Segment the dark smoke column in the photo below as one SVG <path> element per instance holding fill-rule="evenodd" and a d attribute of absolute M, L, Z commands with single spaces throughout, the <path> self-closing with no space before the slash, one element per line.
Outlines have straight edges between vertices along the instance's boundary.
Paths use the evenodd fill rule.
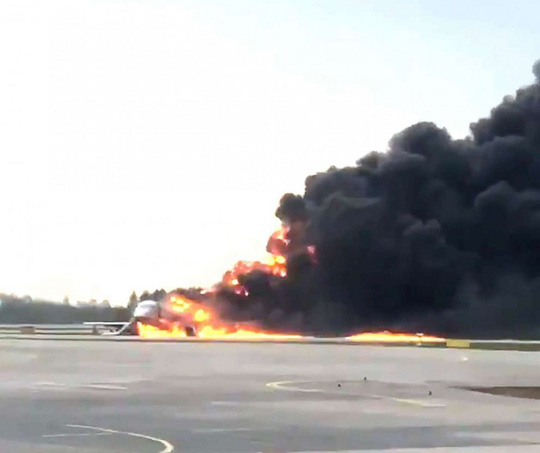
<path fill-rule="evenodd" d="M 356 166 L 339 169 L 335 168 L 307 177 L 304 196 L 287 194 L 282 199 L 275 214 L 291 228 L 291 249 L 301 251 L 308 245 L 316 246 L 317 263 L 294 271 L 293 288 L 302 288 L 303 296 L 316 294 L 338 313 L 330 323 L 338 322 L 343 332 L 361 329 L 411 329 L 450 335 L 499 336 L 523 337 L 540 334 L 540 62 L 534 65 L 535 83 L 519 90 L 493 109 L 490 116 L 471 125 L 472 136 L 464 140 L 453 140 L 446 131 L 429 122 L 413 125 L 393 137 L 387 152 L 370 154 L 359 160 Z M 315 313 L 322 305 L 316 301 L 290 299 L 285 306 L 292 311 L 301 305 L 308 319 L 322 321 Z"/>

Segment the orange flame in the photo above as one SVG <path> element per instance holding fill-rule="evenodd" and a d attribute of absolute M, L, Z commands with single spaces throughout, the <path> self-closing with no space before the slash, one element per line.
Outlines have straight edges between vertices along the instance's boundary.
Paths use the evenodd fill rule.
<path fill-rule="evenodd" d="M 139 335 L 144 338 L 183 338 L 188 337 L 184 326 L 191 326 L 195 328 L 197 337 L 205 339 L 236 339 L 252 340 L 261 339 L 288 340 L 302 338 L 300 334 L 277 334 L 266 332 L 252 327 L 248 327 L 227 323 L 210 307 L 194 301 L 184 296 L 172 295 L 165 303 L 167 309 L 177 315 L 182 321 L 172 322 L 164 322 L 163 328 L 139 322 L 138 327 Z M 267 249 L 268 253 L 259 261 L 239 261 L 223 276 L 222 283 L 231 288 L 239 295 L 247 296 L 248 292 L 240 283 L 242 275 L 258 270 L 280 277 L 286 277 L 287 270 L 285 254 L 289 243 L 286 230 L 282 228 L 272 234 L 268 242 Z M 353 342 L 414 343 L 424 342 L 435 343 L 444 342 L 446 339 L 420 334 L 394 333 L 386 332 L 365 332 L 345 338 Z M 312 246 L 308 246 L 307 252 L 316 262 L 316 249 Z M 211 289 L 203 290 L 201 294 L 213 293 L 217 287 Z"/>
<path fill-rule="evenodd" d="M 426 335 L 420 333 L 416 334 L 402 333 L 394 333 L 385 331 L 383 332 L 365 332 L 347 337 L 345 338 L 350 341 L 361 342 L 394 343 L 441 343 L 447 341 L 443 338 Z"/>
<path fill-rule="evenodd" d="M 166 308 L 180 317 L 182 322 L 164 322 L 163 328 L 139 322 L 138 327 L 139 335 L 144 338 L 183 338 L 187 336 L 185 326 L 194 326 L 198 338 L 214 339 L 219 338 L 242 339 L 293 339 L 303 337 L 296 334 L 276 334 L 262 331 L 255 328 L 240 327 L 223 321 L 211 307 L 203 305 L 184 296 L 172 295 L 165 303 Z M 271 237 L 269 249 L 269 253 L 260 261 L 238 261 L 233 268 L 225 274 L 221 283 L 232 288 L 237 294 L 247 296 L 247 291 L 240 283 L 240 276 L 258 270 L 269 273 L 276 276 L 283 277 L 287 275 L 285 256 L 278 254 L 278 250 L 285 250 L 286 245 L 285 232 L 283 228 L 274 233 Z M 211 294 L 215 289 L 203 291 Z"/>
<path fill-rule="evenodd" d="M 246 340 L 270 339 L 275 340 L 289 340 L 302 338 L 302 335 L 294 334 L 275 334 L 259 331 L 240 328 L 236 330 L 230 330 L 232 327 L 225 327 L 217 328 L 207 325 L 197 332 L 197 337 L 204 339 L 223 339 Z M 184 329 L 178 326 L 174 326 L 170 329 L 163 329 L 150 325 L 138 323 L 139 335 L 144 338 L 152 339 L 169 338 L 186 338 L 187 335 Z"/>
<path fill-rule="evenodd" d="M 171 296 L 167 302 L 167 306 L 171 311 L 182 315 L 183 324 L 192 326 L 196 329 L 198 338 L 211 339 L 223 338 L 238 339 L 290 339 L 301 338 L 301 335 L 293 334 L 276 334 L 265 332 L 252 328 L 240 327 L 236 325 L 231 325 L 226 323 L 218 317 L 216 313 L 209 307 L 203 307 L 198 303 L 191 300 L 183 296 Z M 138 331 L 140 336 L 144 338 L 186 338 L 187 334 L 184 326 L 179 323 L 171 322 L 166 327 L 162 328 L 140 322 L 138 322 Z"/>
<path fill-rule="evenodd" d="M 137 323 L 138 332 L 139 336 L 143 338 L 149 338 L 153 339 L 164 338 L 182 338 L 187 337 L 185 330 L 180 326 L 173 325 L 168 329 L 161 329 L 152 325 L 142 323 L 141 321 Z"/>

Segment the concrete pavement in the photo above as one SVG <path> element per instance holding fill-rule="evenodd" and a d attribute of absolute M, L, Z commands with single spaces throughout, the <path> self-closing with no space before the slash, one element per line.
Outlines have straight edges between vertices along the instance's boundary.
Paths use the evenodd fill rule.
<path fill-rule="evenodd" d="M 115 452 L 168 453 L 173 447 L 175 452 L 245 453 L 390 451 L 408 453 L 413 451 L 440 452 L 494 451 L 501 452 L 540 451 L 540 403 L 536 400 L 504 397 L 468 391 L 462 387 L 489 386 L 537 386 L 540 353 L 449 349 L 302 344 L 175 343 L 53 341 L 2 339 L 0 343 L 0 451 L 19 452 Z"/>

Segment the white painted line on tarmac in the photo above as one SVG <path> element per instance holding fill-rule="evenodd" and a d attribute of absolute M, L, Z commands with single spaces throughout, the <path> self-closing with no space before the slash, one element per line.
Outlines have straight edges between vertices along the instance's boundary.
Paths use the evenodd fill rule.
<path fill-rule="evenodd" d="M 319 389 L 309 389 L 297 387 L 295 385 L 304 383 L 308 384 L 313 381 L 279 381 L 277 382 L 271 382 L 266 384 L 266 388 L 267 387 L 279 390 L 295 392 L 316 393 L 328 393 L 323 390 Z"/>
<path fill-rule="evenodd" d="M 99 384 L 89 384 L 85 385 L 78 386 L 78 387 L 95 389 L 104 390 L 118 390 L 123 391 L 128 390 L 127 387 L 117 385 Z"/>
<path fill-rule="evenodd" d="M 109 384 L 70 384 L 51 382 L 46 381 L 35 383 L 35 386 L 42 387 L 49 387 L 63 389 L 89 389 L 106 390 L 125 391 L 129 389 L 124 386 Z"/>
<path fill-rule="evenodd" d="M 105 433 L 118 434 L 139 438 L 145 439 L 153 442 L 161 444 L 164 448 L 157 453 L 170 453 L 174 451 L 174 446 L 166 440 L 142 434 L 124 431 L 115 430 L 107 428 L 97 427 L 84 425 L 72 424 L 68 424 L 65 426 L 72 428 L 77 428 L 93 430 L 98 431 Z"/>
<path fill-rule="evenodd" d="M 298 384 L 312 384 L 316 381 L 280 381 L 276 382 L 271 382 L 266 384 L 266 387 L 278 390 L 294 392 L 315 393 L 323 393 L 339 395 L 362 396 L 354 394 L 338 392 L 337 391 L 331 392 L 320 389 L 305 388 L 297 387 Z M 383 400 L 387 400 L 410 405 L 428 408 L 442 408 L 447 406 L 447 404 L 441 401 L 430 401 L 423 399 L 411 399 L 399 398 L 375 394 L 369 394 L 364 396 Z"/>
<path fill-rule="evenodd" d="M 94 432 L 90 433 L 76 433 L 66 434 L 68 433 L 56 434 L 44 435 L 41 437 L 46 438 L 54 438 L 75 437 L 90 437 L 103 436 L 107 436 L 112 435 L 112 433 L 106 432 Z"/>

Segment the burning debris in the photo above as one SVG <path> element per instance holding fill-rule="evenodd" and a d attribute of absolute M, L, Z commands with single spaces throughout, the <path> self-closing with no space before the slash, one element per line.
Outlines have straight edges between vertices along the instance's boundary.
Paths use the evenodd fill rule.
<path fill-rule="evenodd" d="M 259 261 L 237 263 L 213 289 L 198 293 L 196 302 L 177 291 L 171 297 L 181 297 L 202 336 L 300 332 L 304 333 L 349 334 L 363 330 L 425 331 L 440 335 L 509 336 L 517 337 L 540 334 L 540 84 L 540 62 L 533 68 L 538 81 L 509 96 L 486 117 L 471 125 L 472 136 L 463 140 L 453 140 L 446 131 L 429 122 L 413 125 L 391 138 L 388 152 L 374 152 L 360 159 L 354 167 L 336 168 L 307 177 L 304 195 L 285 194 L 275 214 L 285 226 L 269 238 L 266 258 Z M 142 325 L 142 335 L 153 334 Z"/>

